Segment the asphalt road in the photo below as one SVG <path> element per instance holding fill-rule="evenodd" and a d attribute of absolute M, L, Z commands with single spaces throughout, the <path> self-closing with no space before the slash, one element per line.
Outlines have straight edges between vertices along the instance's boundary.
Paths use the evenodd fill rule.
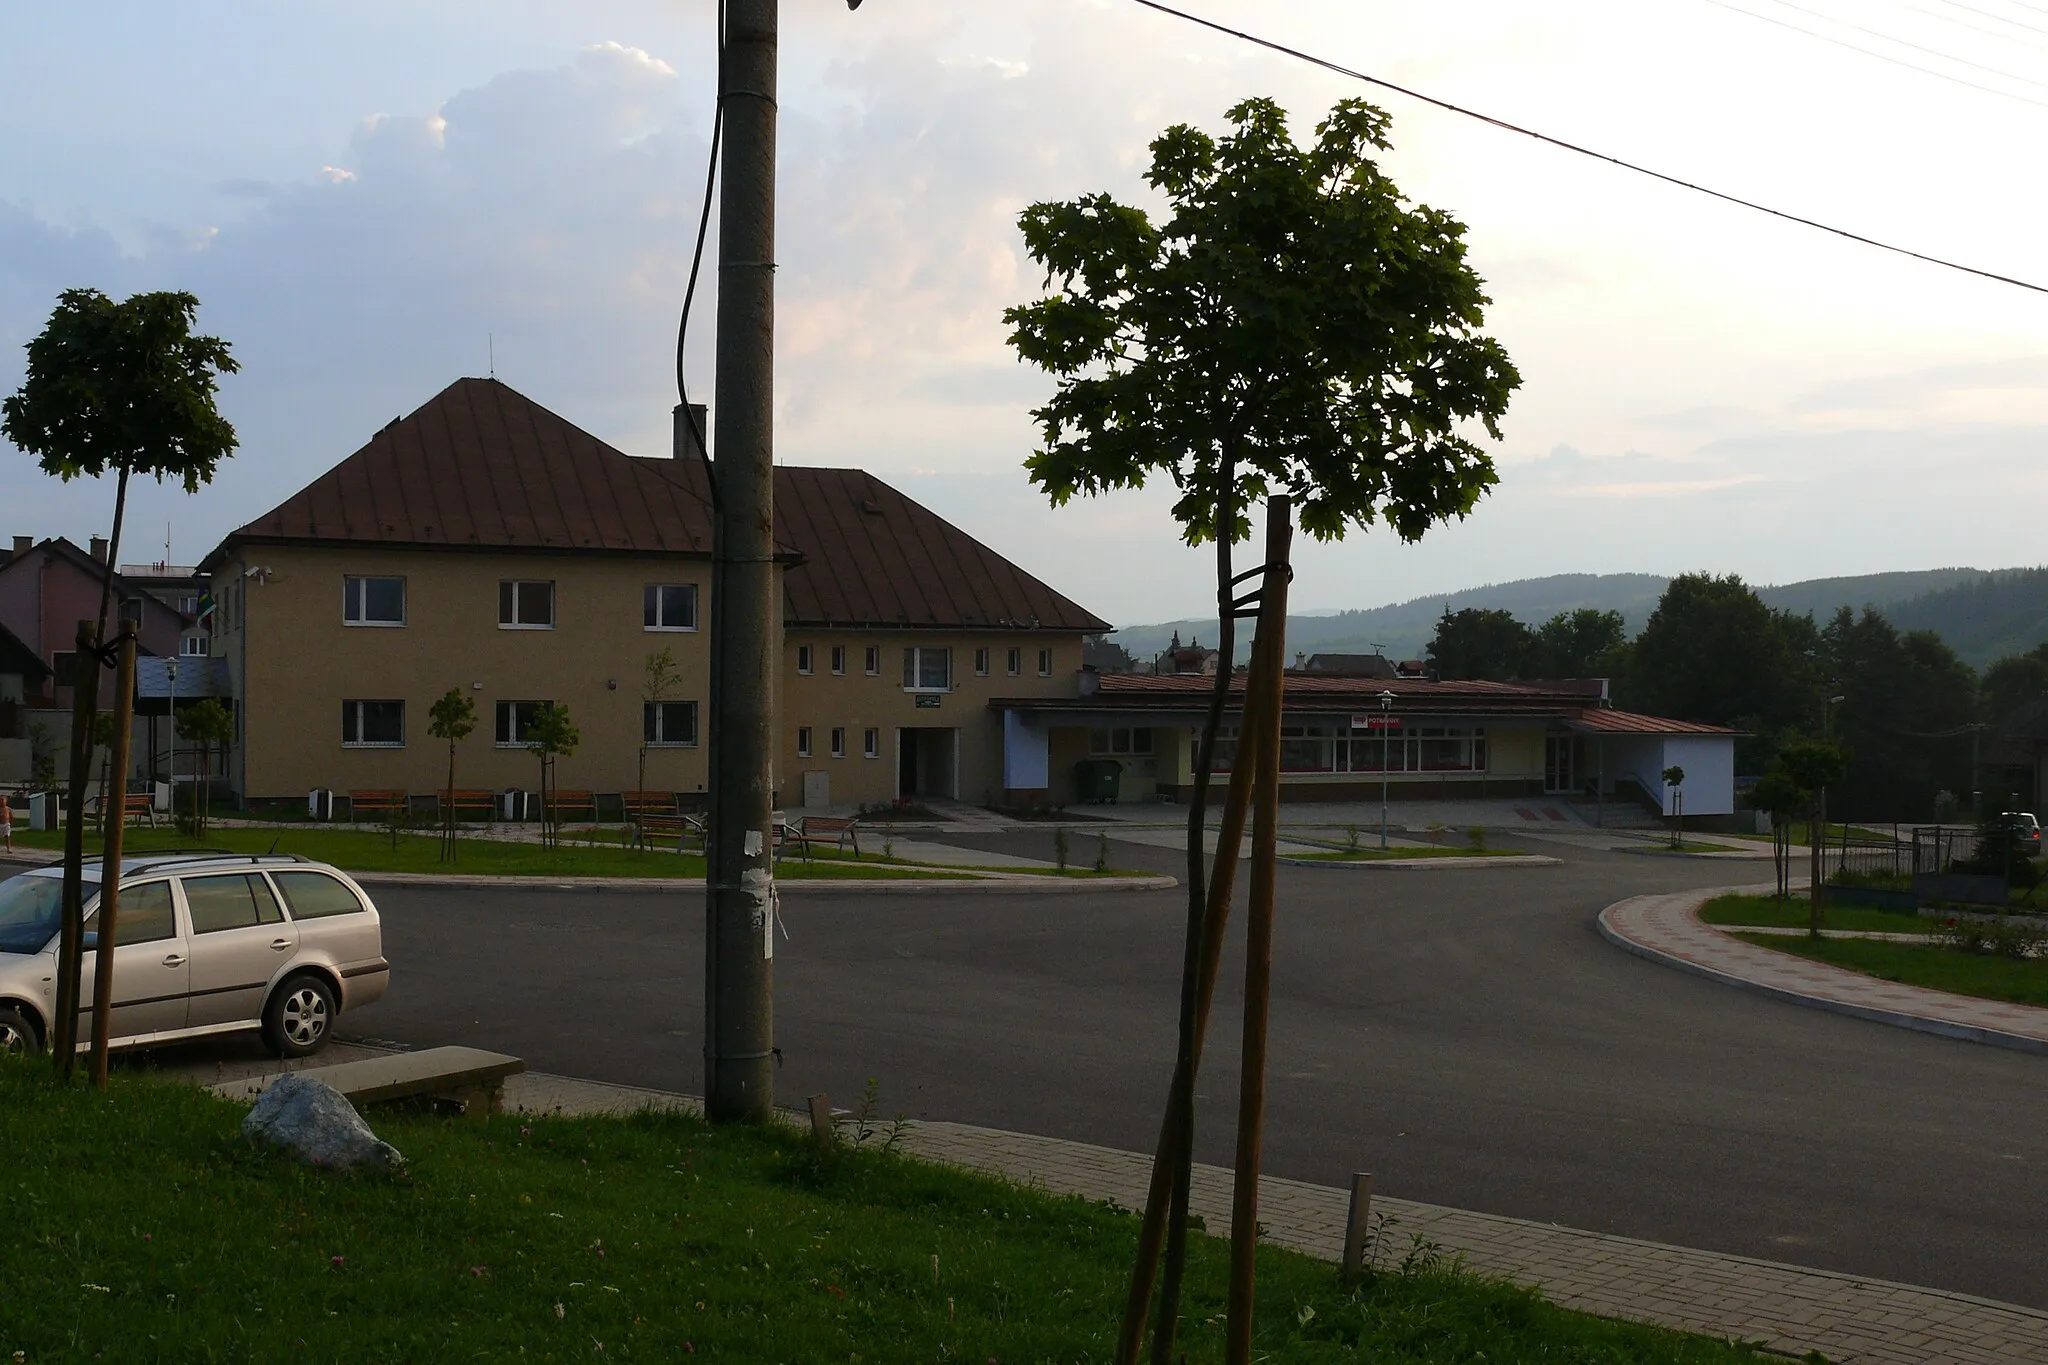
<path fill-rule="evenodd" d="M 1768 865 L 1700 863 L 1549 847 L 1570 859 L 1567 867 L 1406 873 L 1284 868 L 1274 978 L 1267 1170 L 1332 1185 L 1368 1168 L 1385 1194 L 1969 1292 L 2048 1309 L 2048 1060 L 1779 1004 L 1642 961 L 1601 941 L 1592 920 L 1604 903 L 1638 892 L 1768 879 Z M 876 1077 L 884 1113 L 943 1118 L 1149 1151 L 1171 1060 L 1183 905 L 1179 893 L 894 898 L 805 892 L 787 897 L 775 968 L 782 1099 L 823 1091 L 843 1106 Z M 420 1044 L 465 1043 L 516 1052 L 537 1069 L 691 1092 L 701 1089 L 701 899 L 639 892 L 515 892 L 381 888 L 394 981 L 389 999 L 345 1021 L 344 1031 Z M 1227 1164 L 1235 1115 L 1241 959 L 1231 959 L 1212 1025 L 1199 1158 Z M 1173 870 L 1180 855 L 1117 842 L 1116 864 Z M 976 842 L 1031 853 L 1050 837 L 1037 832 Z"/>

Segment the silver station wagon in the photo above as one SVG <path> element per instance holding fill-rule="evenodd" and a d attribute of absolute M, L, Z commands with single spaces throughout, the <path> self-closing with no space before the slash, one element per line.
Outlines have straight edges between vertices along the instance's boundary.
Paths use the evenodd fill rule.
<path fill-rule="evenodd" d="M 351 877 L 327 865 L 295 857 L 191 853 L 126 859 L 116 928 L 110 1046 L 131 1047 L 257 1029 L 274 1052 L 291 1058 L 323 1047 L 340 1013 L 382 998 L 390 979 L 376 907 Z M 0 1051 L 34 1051 L 47 1044 L 55 1005 L 62 871 L 51 866 L 0 881 Z M 78 1034 L 82 1046 L 90 1037 L 90 1009 L 97 958 L 98 863 L 86 866 L 86 934 Z"/>

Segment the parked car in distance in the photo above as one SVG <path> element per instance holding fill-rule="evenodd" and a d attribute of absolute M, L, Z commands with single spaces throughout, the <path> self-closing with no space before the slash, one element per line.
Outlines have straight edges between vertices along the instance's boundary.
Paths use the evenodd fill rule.
<path fill-rule="evenodd" d="M 329 865 L 293 856 L 185 853 L 124 859 L 116 924 L 110 1046 L 124 1048 L 255 1030 L 280 1057 L 303 1057 L 325 1045 L 340 1014 L 382 998 L 389 982 L 378 910 L 355 880 Z M 0 1052 L 34 1051 L 48 1045 L 54 1015 L 62 881 L 61 868 L 35 869 L 0 882 Z M 86 867 L 86 933 L 81 975 L 79 1041 L 87 1043 L 97 958 L 98 864 Z"/>
<path fill-rule="evenodd" d="M 2014 854 L 2021 857 L 2035 857 L 2041 852 L 2041 830 L 2039 822 L 2033 813 L 2021 812 L 2005 812 L 1999 816 L 1996 827 L 2010 839 L 2011 847 Z"/>

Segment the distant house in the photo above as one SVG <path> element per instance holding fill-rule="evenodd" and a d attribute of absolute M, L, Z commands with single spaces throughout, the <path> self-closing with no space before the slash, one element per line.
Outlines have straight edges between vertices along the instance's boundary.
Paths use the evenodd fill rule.
<path fill-rule="evenodd" d="M 1187 645 L 1183 645 L 1176 630 L 1166 649 L 1156 658 L 1155 671 L 1160 674 L 1179 675 L 1215 675 L 1219 665 L 1219 651 L 1201 647 L 1197 638 L 1192 637 Z"/>
<path fill-rule="evenodd" d="M 218 603 L 215 651 L 243 724 L 233 784 L 254 799 L 302 800 L 309 789 L 398 788 L 429 794 L 445 783 L 446 749 L 427 735 L 429 705 L 451 688 L 473 699 L 480 723 L 460 762 L 460 784 L 506 790 L 535 784 L 526 733 L 542 704 L 566 704 L 583 742 L 560 766 L 562 786 L 615 793 L 634 785 L 644 744 L 649 787 L 687 794 L 705 789 L 712 519 L 704 464 L 690 451 L 653 459 L 626 455 L 494 379 L 462 379 L 383 431 L 298 493 L 230 534 L 202 563 Z M 921 797 L 1002 799 L 1002 739 L 992 697 L 1074 695 L 1084 639 L 1110 626 L 878 478 L 859 470 L 777 466 L 774 498 L 784 646 L 775 678 L 777 798 L 788 806 L 852 805 Z M 662 698 L 643 696 L 648 656 L 671 650 L 679 680 Z"/>
<path fill-rule="evenodd" d="M 1319 653 L 1307 657 L 1302 667 L 1305 672 L 1313 674 L 1326 674 L 1362 678 L 1392 678 L 1398 676 L 1394 663 L 1381 654 Z"/>

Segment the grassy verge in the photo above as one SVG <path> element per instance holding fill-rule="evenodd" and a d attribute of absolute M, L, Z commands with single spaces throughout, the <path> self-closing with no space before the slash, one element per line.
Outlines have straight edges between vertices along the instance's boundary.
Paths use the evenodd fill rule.
<path fill-rule="evenodd" d="M 1803 888 L 1783 903 L 1771 896 L 1728 895 L 1715 898 L 1702 906 L 1698 914 L 1704 922 L 1715 925 L 1807 928 L 1810 908 Z M 1857 906 L 1832 905 L 1824 907 L 1823 924 L 1825 928 L 1864 931 L 1923 933 L 1930 929 L 1933 922 L 1914 914 Z"/>
<path fill-rule="evenodd" d="M 322 1176 L 239 1138 L 240 1108 L 177 1084 L 120 1076 L 106 1095 L 53 1085 L 40 1065 L 0 1064 L 0 1135 L 11 1155 L 0 1203 L 13 1254 L 0 1259 L 0 1360 L 586 1361 L 1093 1362 L 1108 1359 L 1136 1226 L 1129 1213 L 859 1148 L 820 1159 L 794 1130 L 714 1130 L 683 1116 L 574 1120 L 495 1118 L 485 1125 L 376 1111 L 375 1124 L 411 1161 L 405 1178 Z M 1256 1353 L 1269 1361 L 1733 1362 L 1757 1359 L 1737 1346 L 1563 1311 L 1525 1290 L 1474 1278 L 1426 1254 L 1350 1287 L 1326 1265 L 1273 1247 L 1261 1249 Z M 1219 1360 L 1226 1270 L 1220 1243 L 1195 1238 L 1186 1305 L 1188 1359 Z"/>
<path fill-rule="evenodd" d="M 1382 851 L 1376 848 L 1345 849 L 1308 853 L 1289 853 L 1288 858 L 1314 861 L 1375 861 L 1399 859 L 1438 858 L 1475 858 L 1523 856 L 1522 850 L 1457 848 L 1436 846 L 1396 847 Z"/>
<path fill-rule="evenodd" d="M 1811 939 L 1738 933 L 1748 942 L 1868 974 L 1882 979 L 1996 1001 L 2048 1007 L 2048 959 L 2021 960 L 1955 951 L 1940 947 L 1862 939 Z"/>
<path fill-rule="evenodd" d="M 124 839 L 124 852 L 133 855 L 166 850 L 200 847 L 246 853 L 295 853 L 351 871 L 446 874 L 644 878 L 704 876 L 704 858 L 695 854 L 567 845 L 551 850 L 536 844 L 469 838 L 458 839 L 458 859 L 452 864 L 439 860 L 437 840 L 430 834 L 402 833 L 395 840 L 381 831 L 283 827 L 214 827 L 202 838 L 167 829 L 129 829 Z M 777 876 L 794 879 L 923 879 L 948 877 L 943 870 L 880 865 L 872 858 L 857 860 L 819 854 L 808 862 L 796 856 L 779 863 Z M 17 845 L 49 849 L 62 848 L 62 832 L 17 830 Z M 101 837 L 87 833 L 88 855 L 97 858 Z"/>

